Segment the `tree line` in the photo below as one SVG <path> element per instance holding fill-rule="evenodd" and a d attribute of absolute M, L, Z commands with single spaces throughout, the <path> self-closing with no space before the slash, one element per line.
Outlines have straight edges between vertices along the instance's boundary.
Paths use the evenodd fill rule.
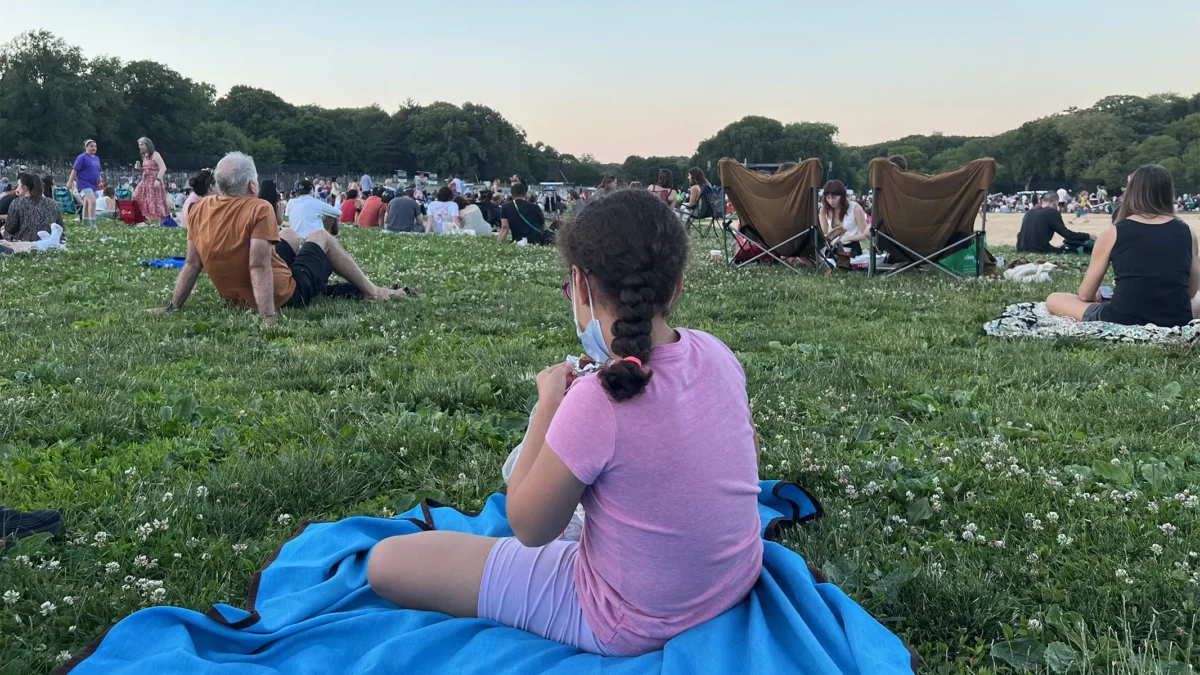
<path fill-rule="evenodd" d="M 329 172 L 360 171 L 387 174 L 398 169 L 460 175 L 469 180 L 490 180 L 516 174 L 537 181 L 556 178 L 583 185 L 595 185 L 607 174 L 626 182 L 653 183 L 660 169 L 669 168 L 680 185 L 689 167 L 700 166 L 715 180 L 715 165 L 722 156 L 753 162 L 780 162 L 819 157 L 830 175 L 858 190 L 868 190 L 867 167 L 873 158 L 903 153 L 913 170 L 933 173 L 988 155 L 998 160 L 995 191 L 1122 186 L 1126 175 L 1143 163 L 1161 163 L 1173 172 L 1180 190 L 1200 191 L 1200 95 L 1110 96 L 1085 109 L 1073 108 L 992 137 L 911 136 L 886 143 L 853 147 L 836 142 L 838 127 L 828 123 L 784 123 L 756 115 L 734 122 L 699 144 L 692 157 L 629 157 L 622 163 L 600 163 L 588 154 L 578 157 L 528 139 L 526 132 L 486 105 L 437 102 L 423 106 L 408 100 L 391 113 L 379 107 L 325 109 L 318 106 L 296 106 L 266 90 L 238 85 L 219 98 L 215 89 L 153 61 L 125 61 L 105 56 L 87 59 L 80 49 L 45 31 L 30 31 L 0 47 L 0 157 L 67 160 L 82 151 L 82 139 L 94 138 L 106 160 L 137 161 L 137 137 L 150 136 L 175 168 L 211 166 L 223 153 L 236 149 L 252 155 L 260 165 L 326 167 Z"/>

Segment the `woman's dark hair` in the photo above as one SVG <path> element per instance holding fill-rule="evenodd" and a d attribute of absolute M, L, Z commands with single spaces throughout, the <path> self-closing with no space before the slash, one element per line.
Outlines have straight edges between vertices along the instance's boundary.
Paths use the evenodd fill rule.
<path fill-rule="evenodd" d="M 18 176 L 18 182 L 27 189 L 29 198 L 34 202 L 38 202 L 43 196 L 43 182 L 34 174 L 25 173 Z"/>
<path fill-rule="evenodd" d="M 673 187 L 673 179 L 672 172 L 668 169 L 659 169 L 657 182 L 657 186 L 670 191 Z"/>
<path fill-rule="evenodd" d="M 799 165 L 795 162 L 784 162 L 779 165 L 777 169 L 776 173 L 783 173 Z"/>
<path fill-rule="evenodd" d="M 688 175 L 691 179 L 694 185 L 703 187 L 709 184 L 707 179 L 703 170 L 698 167 L 695 167 L 689 170 Z"/>
<path fill-rule="evenodd" d="M 454 192 L 448 186 L 444 186 L 437 191 L 436 196 L 437 201 L 442 202 L 449 202 L 453 200 L 454 196 Z"/>
<path fill-rule="evenodd" d="M 890 162 L 902 170 L 908 170 L 908 162 L 906 158 L 902 155 L 894 155 L 888 158 Z"/>
<path fill-rule="evenodd" d="M 115 189 L 111 187 L 105 187 L 103 191 L 103 195 L 110 198 L 115 198 Z"/>
<path fill-rule="evenodd" d="M 192 190 L 197 196 L 202 197 L 207 196 L 211 191 L 215 184 L 215 179 L 212 170 L 208 169 L 203 169 L 189 177 L 188 183 Z"/>
<path fill-rule="evenodd" d="M 472 204 L 472 202 L 468 202 L 464 197 L 456 195 L 452 200 L 458 207 L 461 210 Z"/>
<path fill-rule="evenodd" d="M 54 179 L 51 174 L 45 174 L 41 177 L 42 187 L 42 196 L 54 198 L 55 186 Z"/>
<path fill-rule="evenodd" d="M 642 394 L 653 374 L 648 368 L 652 347 L 651 334 L 653 319 L 658 312 L 667 312 L 681 282 L 688 255 L 688 237 L 679 219 L 667 204 L 649 191 L 624 190 L 592 203 L 563 227 L 558 236 L 559 248 L 568 266 L 578 267 L 588 277 L 594 297 L 614 309 L 617 317 L 611 328 L 613 353 L 617 358 L 635 357 L 643 364 L 620 360 L 605 366 L 598 373 L 603 389 L 618 403 Z"/>
<path fill-rule="evenodd" d="M 281 199 L 274 180 L 268 179 L 261 182 L 259 193 L 259 197 L 274 206 L 278 204 Z"/>
<path fill-rule="evenodd" d="M 1121 206 L 1114 222 L 1119 222 L 1128 218 L 1132 215 L 1155 216 L 1175 216 L 1175 195 L 1173 177 L 1167 168 L 1157 164 L 1149 164 L 1138 168 L 1133 174 L 1130 182 L 1123 194 Z"/>
<path fill-rule="evenodd" d="M 831 218 L 831 225 L 840 225 L 845 217 L 849 210 L 849 201 L 846 187 L 840 180 L 830 180 L 825 185 L 823 189 L 823 194 L 821 202 L 821 211 L 828 211 L 828 205 L 827 198 L 831 196 L 840 196 L 836 219 Z"/>
<path fill-rule="evenodd" d="M 611 175 L 605 175 L 597 189 L 602 189 L 611 190 L 615 189 L 616 177 Z"/>
<path fill-rule="evenodd" d="M 357 199 L 358 195 L 358 190 L 351 188 L 346 193 L 346 199 L 349 200 Z"/>

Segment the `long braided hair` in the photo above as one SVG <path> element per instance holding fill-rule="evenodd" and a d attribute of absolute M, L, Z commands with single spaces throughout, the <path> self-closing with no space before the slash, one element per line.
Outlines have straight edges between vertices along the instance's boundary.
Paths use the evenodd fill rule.
<path fill-rule="evenodd" d="M 622 190 L 586 206 L 575 219 L 564 227 L 558 237 L 559 247 L 567 265 L 580 267 L 589 278 L 594 299 L 614 309 L 617 317 L 611 328 L 613 339 L 611 350 L 617 358 L 632 357 L 639 359 L 643 365 L 619 359 L 602 368 L 598 374 L 602 386 L 615 402 L 626 401 L 643 393 L 652 376 L 650 366 L 652 321 L 658 312 L 668 312 L 687 261 L 688 237 L 680 220 L 660 198 L 646 190 Z"/>

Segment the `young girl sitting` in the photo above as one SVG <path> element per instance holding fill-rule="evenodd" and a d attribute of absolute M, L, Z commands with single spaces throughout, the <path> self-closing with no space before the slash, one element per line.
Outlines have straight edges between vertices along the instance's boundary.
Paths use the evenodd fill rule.
<path fill-rule="evenodd" d="M 1054 293 L 1047 298 L 1047 308 L 1050 313 L 1086 321 L 1102 321 L 1126 325 L 1153 324 L 1162 327 L 1184 326 L 1192 320 L 1194 313 L 1193 304 L 1200 286 L 1200 263 L 1196 236 L 1189 226 L 1175 217 L 1173 180 L 1169 170 L 1159 165 L 1147 165 L 1138 169 L 1132 176 L 1113 226 L 1096 238 L 1089 268 L 1077 294 Z M 1115 288 L 1110 303 L 1098 292 L 1111 261 L 1116 280 Z"/>
<path fill-rule="evenodd" d="M 589 204 L 559 235 L 559 244 L 570 271 L 566 292 L 585 351 L 605 367 L 575 380 L 570 362 L 552 366 L 537 376 L 538 405 L 508 489 L 507 512 L 515 538 L 499 539 L 437 531 L 388 538 L 373 548 L 367 576 L 373 591 L 402 607 L 494 620 L 595 654 L 633 656 L 660 649 L 673 637 L 720 614 L 742 601 L 759 578 L 763 551 L 757 507 L 757 445 L 742 368 L 729 348 L 709 334 L 670 326 L 666 317 L 681 291 L 689 241 L 682 225 L 665 202 L 647 191 L 626 190 Z M 558 540 L 580 502 L 588 512 L 580 543 Z"/>

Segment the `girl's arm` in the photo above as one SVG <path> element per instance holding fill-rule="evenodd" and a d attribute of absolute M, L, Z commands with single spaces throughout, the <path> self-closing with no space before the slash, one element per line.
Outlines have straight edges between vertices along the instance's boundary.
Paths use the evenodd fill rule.
<path fill-rule="evenodd" d="M 826 214 L 825 209 L 821 208 L 823 209 L 819 209 L 819 222 L 823 233 L 828 233 L 830 230 L 830 220 Z"/>
<path fill-rule="evenodd" d="M 1096 244 L 1091 255 L 1091 262 L 1078 292 L 1078 297 L 1085 302 L 1092 303 L 1097 302 L 1099 289 L 1109 266 L 1111 250 L 1116 240 L 1116 227 L 1111 227 L 1098 237 Z"/>
<path fill-rule="evenodd" d="M 77 178 L 77 170 L 73 168 L 71 172 L 65 187 L 69 190 L 71 190 L 75 183 Z"/>
<path fill-rule="evenodd" d="M 688 208 L 694 208 L 698 203 L 701 192 L 701 188 L 698 186 L 692 186 L 689 191 L 689 202 L 687 205 Z"/>
<path fill-rule="evenodd" d="M 854 205 L 854 215 L 857 226 L 858 233 L 844 241 L 848 242 L 862 241 L 868 239 L 870 235 L 865 213 L 861 206 L 856 203 Z"/>
<path fill-rule="evenodd" d="M 509 483 L 507 508 L 510 524 L 518 540 L 527 547 L 543 546 L 555 540 L 568 525 L 586 487 L 546 444 L 545 440 L 551 421 L 561 404 L 573 373 L 573 364 L 563 363 L 546 369 L 538 376 L 539 402 L 525 439 L 524 446 Z"/>
<path fill-rule="evenodd" d="M 1196 234 L 1193 230 L 1192 234 L 1192 245 L 1193 255 L 1191 261 L 1191 269 L 1189 279 L 1189 298 L 1195 298 L 1200 289 L 1200 258 L 1196 257 L 1199 247 Z"/>

